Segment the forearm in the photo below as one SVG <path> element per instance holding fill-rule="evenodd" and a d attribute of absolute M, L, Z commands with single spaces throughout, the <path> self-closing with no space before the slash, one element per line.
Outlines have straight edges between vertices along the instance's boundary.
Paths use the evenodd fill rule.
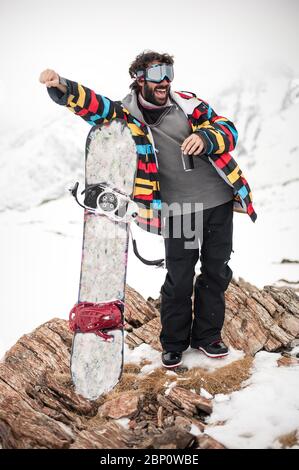
<path fill-rule="evenodd" d="M 86 120 L 91 125 L 99 124 L 105 120 L 109 121 L 114 118 L 123 116 L 123 111 L 121 105 L 101 95 L 97 94 L 92 90 L 76 82 L 66 79 L 60 79 L 64 83 L 59 83 L 59 87 L 53 88 L 48 88 L 48 92 L 51 98 L 58 104 L 66 106 L 70 111 Z"/>
<path fill-rule="evenodd" d="M 69 94 L 67 83 L 69 81 L 65 79 L 62 79 L 64 83 L 59 83 L 57 86 L 53 87 L 48 87 L 47 90 L 49 95 L 53 101 L 60 105 L 64 105 L 65 106 L 67 105 L 67 101 Z M 60 80 L 61 82 L 61 77 Z"/>
<path fill-rule="evenodd" d="M 218 155 L 232 151 L 233 151 L 236 145 L 238 135 L 235 126 L 231 122 L 227 120 L 224 124 L 212 123 L 208 123 L 200 127 L 197 131 L 204 141 L 207 154 L 218 154 Z"/>
<path fill-rule="evenodd" d="M 234 150 L 238 137 L 238 133 L 234 124 L 228 119 L 222 116 L 218 116 L 212 108 L 205 102 L 200 105 L 204 107 L 204 112 L 201 114 L 200 119 L 195 131 L 202 139 L 205 145 L 205 153 L 220 155 Z"/>
<path fill-rule="evenodd" d="M 64 95 L 67 91 L 67 86 L 60 84 L 57 86 L 57 90 L 58 88 Z"/>

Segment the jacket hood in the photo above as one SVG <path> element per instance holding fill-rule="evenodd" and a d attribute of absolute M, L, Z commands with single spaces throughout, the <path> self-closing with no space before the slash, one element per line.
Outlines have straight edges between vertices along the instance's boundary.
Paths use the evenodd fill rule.
<path fill-rule="evenodd" d="M 138 106 L 137 101 L 137 95 L 135 91 L 133 91 L 127 95 L 122 101 L 123 106 L 130 112 L 130 114 L 140 121 L 144 123 L 144 119 L 142 114 Z"/>

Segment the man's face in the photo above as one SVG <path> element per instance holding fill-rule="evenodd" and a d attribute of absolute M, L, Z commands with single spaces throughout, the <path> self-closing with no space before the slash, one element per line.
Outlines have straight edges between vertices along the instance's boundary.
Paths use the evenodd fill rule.
<path fill-rule="evenodd" d="M 167 78 L 163 80 L 159 83 L 148 81 L 143 78 L 138 79 L 138 84 L 140 85 L 140 89 L 141 93 L 145 100 L 158 106 L 162 106 L 165 105 L 168 99 L 170 90 L 170 82 Z M 154 61 L 147 66 L 150 67 L 155 64 L 159 64 L 162 63 L 158 61 Z"/>

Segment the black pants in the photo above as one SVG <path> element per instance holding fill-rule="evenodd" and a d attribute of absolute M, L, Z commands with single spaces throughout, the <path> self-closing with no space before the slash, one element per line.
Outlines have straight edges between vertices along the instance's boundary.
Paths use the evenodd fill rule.
<path fill-rule="evenodd" d="M 194 236 L 200 239 L 201 248 L 198 243 L 196 248 L 186 249 L 185 243 L 188 239 L 184 233 L 178 238 L 174 238 L 173 224 L 179 219 L 182 224 L 185 216 L 176 216 L 168 218 L 169 235 L 164 239 L 165 247 L 167 273 L 165 281 L 161 289 L 161 321 L 162 327 L 160 338 L 163 349 L 167 351 L 185 351 L 190 345 L 193 347 L 204 346 L 214 341 L 221 339 L 221 331 L 224 323 L 225 307 L 225 300 L 224 293 L 230 283 L 233 274 L 228 264 L 232 250 L 233 222 L 233 200 L 202 212 L 202 230 Z M 201 274 L 197 276 L 194 286 L 195 265 L 200 257 L 201 265 Z M 194 318 L 192 318 L 192 302 L 193 286 L 194 288 Z M 195 219 L 195 214 L 191 214 L 191 221 Z"/>

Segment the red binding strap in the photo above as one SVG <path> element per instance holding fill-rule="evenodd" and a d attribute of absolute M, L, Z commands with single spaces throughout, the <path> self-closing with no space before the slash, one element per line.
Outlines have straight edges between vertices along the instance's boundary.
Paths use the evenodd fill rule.
<path fill-rule="evenodd" d="M 71 331 L 85 333 L 94 333 L 102 338 L 106 341 L 113 339 L 113 336 L 107 334 L 104 330 L 122 329 L 124 325 L 123 324 L 122 314 L 123 308 L 123 302 L 117 300 L 110 302 L 102 303 L 80 302 L 74 305 L 69 315 L 69 324 Z"/>

